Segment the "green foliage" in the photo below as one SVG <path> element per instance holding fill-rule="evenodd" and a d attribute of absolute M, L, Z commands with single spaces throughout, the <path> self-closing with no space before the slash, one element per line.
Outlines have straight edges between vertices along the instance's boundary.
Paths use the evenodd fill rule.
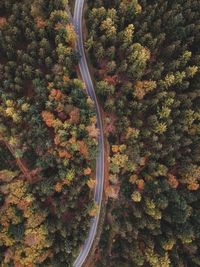
<path fill-rule="evenodd" d="M 0 215 L 0 261 L 3 266 L 71 266 L 86 236 L 90 224 L 89 207 L 93 204 L 92 197 L 87 183 L 94 174 L 95 168 L 91 169 L 95 164 L 97 148 L 96 121 L 94 106 L 87 97 L 83 84 L 76 75 L 76 66 L 80 58 L 75 48 L 76 36 L 66 11 L 67 0 L 45 0 L 23 1 L 3 0 L 0 3 Z M 84 174 L 87 169 L 91 170 L 89 174 Z"/>
<path fill-rule="evenodd" d="M 200 229 L 197 225 L 199 221 L 199 185 L 200 145 L 199 118 L 200 96 L 199 92 L 200 80 L 199 70 L 200 64 L 199 34 L 200 2 L 183 0 L 171 1 L 152 1 L 148 0 L 134 1 L 102 1 L 89 1 L 89 9 L 87 17 L 87 23 L 89 30 L 88 43 L 88 49 L 93 65 L 96 81 L 96 90 L 105 111 L 108 138 L 112 147 L 110 158 L 110 179 L 108 192 L 115 190 L 118 184 L 118 198 L 112 199 L 113 194 L 107 194 L 111 199 L 109 203 L 108 219 L 101 242 L 102 256 L 96 266 L 149 266 L 156 267 L 199 266 L 199 237 Z M 110 73 L 110 62 L 114 63 L 115 67 Z M 116 231 L 112 230 L 117 222 L 119 227 Z M 126 149 L 122 152 L 119 148 L 125 145 Z M 108 31 L 102 29 L 102 25 L 108 27 Z M 111 29 L 114 35 L 110 38 Z M 108 88 L 112 85 L 112 93 Z M 126 161 L 122 164 L 125 157 Z"/>

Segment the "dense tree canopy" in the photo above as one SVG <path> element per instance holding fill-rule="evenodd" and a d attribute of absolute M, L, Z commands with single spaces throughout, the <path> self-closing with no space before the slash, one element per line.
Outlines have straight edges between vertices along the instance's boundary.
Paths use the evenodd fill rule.
<path fill-rule="evenodd" d="M 109 200 L 103 234 L 98 252 L 96 266 L 117 267 L 141 266 L 150 267 L 195 267 L 200 266 L 200 113 L 200 0 L 87 0 L 86 22 L 88 33 L 85 48 L 90 58 L 96 93 L 104 111 L 105 130 L 110 146 L 109 168 L 110 172 L 106 194 Z M 77 65 L 80 57 L 75 48 L 76 35 L 66 10 L 67 0 L 0 0 L 0 262 L 3 267 L 71 267 L 88 232 L 91 217 L 95 216 L 96 206 L 92 199 L 95 182 L 95 163 L 98 133 L 93 101 L 86 94 L 84 85 L 77 75 Z"/>
<path fill-rule="evenodd" d="M 89 9 L 87 15 L 87 22 L 89 35 L 86 44 L 86 48 L 91 57 L 96 83 L 96 90 L 106 113 L 108 139 L 111 146 L 110 165 L 110 186 L 106 191 L 110 198 L 107 214 L 107 219 L 101 244 L 101 256 L 97 266 L 149 266 L 153 267 L 186 266 L 196 267 L 200 265 L 200 230 L 199 226 L 200 218 L 199 211 L 200 192 L 199 188 L 200 174 L 200 65 L 200 50 L 199 46 L 200 36 L 199 26 L 200 14 L 200 2 L 184 0 L 169 1 L 163 0 L 155 1 L 150 0 L 132 1 L 119 0 L 107 1 L 89 1 Z"/>
<path fill-rule="evenodd" d="M 96 119 L 92 100 L 86 94 L 83 84 L 76 75 L 76 67 L 80 57 L 75 50 L 76 36 L 66 11 L 67 0 L 39 0 L 29 1 L 1 0 L 0 5 L 0 163 L 0 258 L 1 266 L 16 266 L 20 267 L 43 266 L 71 266 L 88 232 L 93 204 L 90 184 L 95 180 L 95 162 L 98 132 L 95 127 Z"/>

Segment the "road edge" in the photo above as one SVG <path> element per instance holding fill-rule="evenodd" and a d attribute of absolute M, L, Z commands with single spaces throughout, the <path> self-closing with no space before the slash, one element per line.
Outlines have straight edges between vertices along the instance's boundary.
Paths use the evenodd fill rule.
<path fill-rule="evenodd" d="M 109 143 L 107 139 L 105 128 L 105 119 L 104 112 L 98 100 L 98 96 L 97 95 L 97 99 L 100 110 L 102 120 L 104 137 L 104 147 L 105 151 L 104 164 L 105 168 L 104 173 L 104 189 L 102 201 L 98 226 L 97 232 L 92 246 L 89 254 L 84 263 L 83 267 L 95 267 L 95 253 L 97 249 L 97 247 L 100 241 L 102 233 L 106 215 L 107 199 L 105 192 L 107 182 L 109 178 L 109 162 L 108 160 L 110 148 L 109 147 Z M 88 34 L 87 29 L 87 27 L 85 17 L 86 13 L 88 10 L 88 5 L 86 1 L 85 1 L 84 5 L 83 14 L 83 19 L 82 17 L 83 23 L 83 29 L 86 29 L 83 33 L 83 41 L 85 42 L 87 39 Z M 93 83 L 93 85 L 95 80 L 93 74 L 92 67 L 90 63 L 90 58 L 87 51 L 84 48 L 87 63 L 90 74 Z M 94 88 L 95 90 L 95 85 Z"/>
<path fill-rule="evenodd" d="M 105 218 L 106 212 L 107 200 L 105 192 L 106 185 L 109 178 L 109 162 L 108 158 L 109 154 L 109 145 L 106 134 L 105 129 L 105 118 L 104 113 L 96 95 L 96 99 L 99 107 L 100 113 L 100 115 L 102 119 L 102 127 L 104 139 L 104 185 L 100 211 L 99 212 L 99 219 L 95 236 L 89 252 L 85 260 L 82 265 L 84 267 L 89 267 L 94 266 L 96 265 L 90 265 L 95 263 L 95 252 L 100 240 L 103 229 Z M 86 26 L 85 15 L 88 8 L 86 1 L 84 1 L 83 12 L 82 23 L 82 27 L 83 41 L 84 43 L 87 37 L 87 28 Z M 91 72 L 92 67 L 89 60 L 89 56 L 87 52 L 84 47 L 84 51 L 87 64 L 90 75 L 94 87 L 94 79 L 92 71 Z M 77 71 L 78 75 L 81 79 L 82 81 L 81 71 L 79 65 L 77 67 Z M 70 6 L 69 8 L 69 13 L 70 11 Z"/>

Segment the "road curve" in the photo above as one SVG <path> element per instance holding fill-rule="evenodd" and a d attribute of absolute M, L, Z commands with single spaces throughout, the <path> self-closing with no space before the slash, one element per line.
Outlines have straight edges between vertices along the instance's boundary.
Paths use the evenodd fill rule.
<path fill-rule="evenodd" d="M 98 144 L 99 150 L 97 157 L 96 164 L 96 185 L 94 195 L 94 199 L 98 206 L 98 211 L 96 217 L 92 219 L 91 223 L 91 227 L 89 231 L 88 237 L 81 249 L 80 253 L 74 263 L 72 267 L 81 267 L 84 263 L 90 251 L 96 235 L 99 220 L 104 188 L 104 139 L 102 122 L 100 110 L 96 96 L 93 84 L 88 67 L 84 49 L 83 41 L 82 24 L 83 14 L 84 0 L 76 0 L 75 5 L 73 20 L 74 27 L 77 34 L 77 49 L 81 57 L 79 64 L 79 66 L 82 78 L 86 86 L 87 93 L 95 103 L 96 114 L 97 118 L 97 126 L 100 132 L 98 140 Z"/>

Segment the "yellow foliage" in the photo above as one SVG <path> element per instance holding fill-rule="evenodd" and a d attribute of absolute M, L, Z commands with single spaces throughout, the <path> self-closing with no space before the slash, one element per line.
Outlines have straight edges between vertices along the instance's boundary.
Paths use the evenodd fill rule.
<path fill-rule="evenodd" d="M 8 235 L 5 230 L 4 232 L 0 232 L 0 236 L 1 244 L 2 242 L 5 246 L 10 247 L 15 243 L 14 239 L 9 236 Z"/>
<path fill-rule="evenodd" d="M 98 209 L 99 207 L 97 203 L 95 202 L 92 207 L 88 212 L 89 216 L 94 217 L 97 215 Z"/>
<path fill-rule="evenodd" d="M 74 30 L 74 28 L 72 24 L 67 24 L 66 27 L 67 35 L 67 39 L 66 37 L 67 42 L 69 42 L 72 47 L 74 47 L 76 42 L 76 34 Z"/>
<path fill-rule="evenodd" d="M 116 165 L 122 168 L 125 167 L 125 166 L 128 161 L 128 156 L 124 154 L 117 153 L 111 158 L 111 162 Z"/>
<path fill-rule="evenodd" d="M 15 171 L 11 171 L 4 169 L 6 170 L 1 170 L 0 173 L 0 181 L 5 182 L 9 182 L 15 177 L 19 174 L 18 173 L 17 171 L 13 172 Z"/>
<path fill-rule="evenodd" d="M 12 117 L 14 122 L 17 123 L 21 122 L 22 118 L 18 113 L 14 113 Z"/>
<path fill-rule="evenodd" d="M 13 107 L 14 105 L 14 101 L 12 100 L 6 100 L 5 104 L 6 104 L 7 107 Z"/>
<path fill-rule="evenodd" d="M 57 119 L 56 119 L 52 121 L 52 127 L 56 129 L 54 130 L 56 130 L 62 127 L 63 124 L 61 120 Z"/>
<path fill-rule="evenodd" d="M 161 256 L 156 253 L 152 248 L 147 248 L 145 252 L 146 258 L 147 258 L 147 262 L 149 263 L 151 267 L 170 267 L 171 262 L 170 261 L 168 253 L 165 253 L 164 256 Z"/>
<path fill-rule="evenodd" d="M 175 80 L 175 76 L 172 74 L 167 74 L 164 81 L 166 85 L 166 87 L 169 87 L 174 84 Z"/>
<path fill-rule="evenodd" d="M 117 153 L 119 150 L 119 146 L 117 145 L 112 145 L 112 152 Z"/>
<path fill-rule="evenodd" d="M 167 251 L 168 251 L 172 250 L 175 244 L 175 242 L 172 238 L 171 240 L 169 240 L 162 245 L 163 249 Z"/>
<path fill-rule="evenodd" d="M 21 108 L 23 112 L 27 112 L 29 110 L 30 106 L 28 103 L 23 103 L 25 104 L 22 104 Z"/>
<path fill-rule="evenodd" d="M 96 180 L 91 178 L 91 180 L 90 178 L 87 182 L 87 184 L 90 189 L 94 189 L 95 188 Z"/>
<path fill-rule="evenodd" d="M 138 129 L 134 128 L 128 127 L 126 133 L 126 139 L 127 139 L 131 137 L 137 139 L 139 135 L 140 131 Z"/>
<path fill-rule="evenodd" d="M 91 107 L 95 106 L 94 105 L 94 101 L 88 96 L 87 99 L 87 104 Z"/>
<path fill-rule="evenodd" d="M 17 137 L 11 136 L 9 140 L 9 144 L 14 147 L 18 145 L 19 145 L 19 139 Z"/>
<path fill-rule="evenodd" d="M 127 145 L 123 144 L 119 146 L 119 150 L 122 154 L 126 149 L 126 146 Z"/>
<path fill-rule="evenodd" d="M 91 122 L 92 123 L 96 125 L 97 121 L 97 117 L 96 116 L 93 116 L 93 118 L 92 116 L 90 120 Z"/>
<path fill-rule="evenodd" d="M 134 88 L 134 96 L 141 100 L 142 99 L 143 99 L 146 94 L 151 91 L 155 89 L 156 89 L 157 85 L 155 81 L 150 80 L 147 80 L 143 81 L 137 81 Z"/>
<path fill-rule="evenodd" d="M 15 111 L 13 107 L 10 107 L 6 108 L 5 112 L 8 117 L 12 117 L 15 112 Z"/>
<path fill-rule="evenodd" d="M 140 202 L 142 198 L 140 192 L 138 191 L 134 191 L 131 196 L 131 199 L 135 202 Z"/>
<path fill-rule="evenodd" d="M 104 30 L 106 31 L 106 35 L 108 38 L 111 37 L 115 36 L 117 31 L 116 26 L 115 28 L 114 21 L 110 18 L 106 18 L 108 19 L 103 20 L 101 24 L 100 28 L 103 32 Z"/>

